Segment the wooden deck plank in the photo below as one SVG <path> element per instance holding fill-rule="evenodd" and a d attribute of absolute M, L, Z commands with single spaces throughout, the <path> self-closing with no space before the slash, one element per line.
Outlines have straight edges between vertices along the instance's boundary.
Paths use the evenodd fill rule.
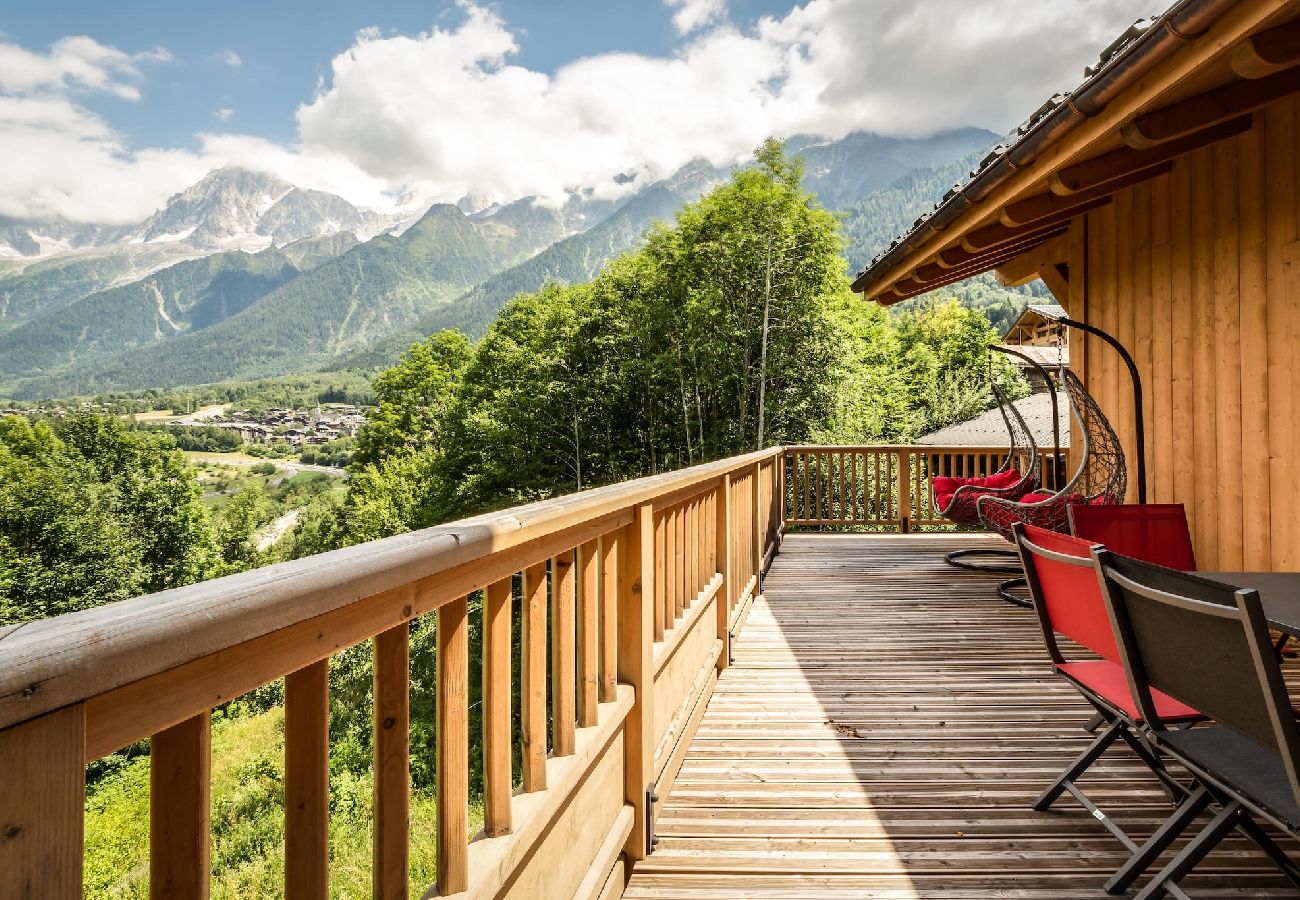
<path fill-rule="evenodd" d="M 1091 816 L 1068 797 L 1049 813 L 1034 813 L 1029 804 L 1090 738 L 1080 727 L 1091 711 L 1073 689 L 1051 674 L 1033 614 L 1000 602 L 993 594 L 995 578 L 953 570 L 942 561 L 946 550 L 991 540 L 981 535 L 910 536 L 789 534 L 734 645 L 735 663 L 723 672 L 675 784 L 654 824 L 659 841 L 653 855 L 637 863 L 624 896 L 643 900 L 826 897 L 862 898 L 1105 897 L 1100 884 L 1125 859 L 1122 849 Z M 1152 777 L 1126 749 L 1113 749 L 1084 781 L 1091 796 L 1136 834 L 1146 835 L 1170 809 Z M 1216 851 L 1186 886 L 1198 897 L 1292 897 L 1295 893 L 1251 844 L 1235 838 Z"/>

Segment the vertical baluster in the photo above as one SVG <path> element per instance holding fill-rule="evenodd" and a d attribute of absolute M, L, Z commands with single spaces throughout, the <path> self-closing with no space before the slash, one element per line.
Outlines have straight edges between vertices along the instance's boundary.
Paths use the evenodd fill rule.
<path fill-rule="evenodd" d="M 624 539 L 621 532 L 604 535 L 600 540 L 601 564 L 601 624 L 602 640 L 601 701 L 613 702 L 617 695 L 618 588 L 621 546 Z"/>
<path fill-rule="evenodd" d="M 881 473 L 881 453 L 873 450 L 872 455 L 874 471 L 874 486 L 872 490 L 875 513 L 870 517 L 875 521 L 888 517 L 888 513 L 884 511 L 881 501 L 881 492 L 882 488 Z"/>
<path fill-rule="evenodd" d="M 552 558 L 552 680 L 553 748 L 555 757 L 571 756 L 575 751 L 576 696 L 575 675 L 576 668 L 575 649 L 575 585 L 576 577 L 573 551 L 569 550 Z"/>
<path fill-rule="evenodd" d="M 405 622 L 374 637 L 374 823 L 373 846 L 373 894 L 376 900 L 407 900 L 409 893 L 409 627 Z"/>
<path fill-rule="evenodd" d="M 289 900 L 321 900 L 328 896 L 329 836 L 329 662 L 327 658 L 290 674 L 285 678 L 285 897 Z"/>
<path fill-rule="evenodd" d="M 467 599 L 462 597 L 438 607 L 436 626 L 437 658 L 437 748 L 437 887 L 440 895 L 445 896 L 467 890 L 468 886 L 468 618 Z"/>
<path fill-rule="evenodd" d="M 578 551 L 579 567 L 578 584 L 579 588 L 578 609 L 578 723 L 581 728 L 597 725 L 599 678 L 598 663 L 599 641 L 597 610 L 599 595 L 598 566 L 598 544 L 593 540 L 581 546 Z"/>
<path fill-rule="evenodd" d="M 847 494 L 848 482 L 846 470 L 846 454 L 842 451 L 838 454 L 839 472 L 839 499 L 840 503 L 839 516 L 841 520 L 850 520 L 852 516 L 848 509 Z"/>
<path fill-rule="evenodd" d="M 655 580 L 654 589 L 654 617 L 653 632 L 655 641 L 662 641 L 668 624 L 667 608 L 671 601 L 667 595 L 667 578 L 660 577 Z M 654 559 L 659 572 L 664 572 L 670 545 L 668 535 L 670 521 L 667 512 L 656 515 L 654 528 L 655 534 Z"/>
<path fill-rule="evenodd" d="M 749 527 L 752 536 L 751 541 L 751 562 L 755 579 L 754 595 L 756 598 L 761 591 L 761 576 L 763 548 L 759 537 L 760 529 L 760 464 L 756 463 L 751 473 L 752 484 L 750 493 L 751 515 Z"/>
<path fill-rule="evenodd" d="M 695 597 L 698 592 L 698 574 L 696 501 L 693 499 L 687 503 L 686 535 L 684 608 L 689 609 L 693 604 Z"/>
<path fill-rule="evenodd" d="M 715 555 L 722 578 L 716 601 L 716 637 L 723 642 L 722 651 L 719 655 L 717 665 L 719 672 L 728 666 L 730 659 L 729 632 L 730 614 L 736 595 L 737 589 L 733 574 L 731 507 L 731 476 L 725 473 L 721 479 L 715 501 Z"/>
<path fill-rule="evenodd" d="M 546 773 L 546 612 L 547 590 L 546 567 L 544 563 L 527 568 L 523 573 L 520 693 L 521 701 L 522 780 L 524 792 L 544 791 L 547 782 Z"/>
<path fill-rule="evenodd" d="M 151 744 L 150 831 L 150 894 L 155 898 L 183 896 L 205 899 L 209 894 L 210 866 L 210 819 L 211 717 L 208 711 L 153 735 Z"/>
<path fill-rule="evenodd" d="M 486 591 L 484 607 L 482 676 L 483 680 L 482 704 L 484 779 L 484 829 L 487 837 L 498 837 L 509 833 L 512 829 L 511 798 L 513 786 L 511 734 L 512 576 L 490 584 Z"/>
<path fill-rule="evenodd" d="M 685 514 L 682 506 L 678 506 L 673 513 L 673 563 L 671 589 L 673 602 L 671 612 L 671 619 L 675 627 L 677 619 L 682 616 L 684 607 L 685 561 Z"/>
<path fill-rule="evenodd" d="M 631 686 L 635 692 L 635 702 L 623 725 L 625 803 L 634 808 L 632 829 L 624 849 L 631 861 L 644 859 L 650 850 L 646 810 L 647 790 L 654 776 L 654 725 L 652 644 L 653 618 L 651 603 L 655 578 L 653 508 L 649 503 L 639 506 L 620 546 L 620 574 L 618 592 L 618 673 L 620 681 Z"/>
<path fill-rule="evenodd" d="M 803 474 L 803 519 L 808 520 L 813 518 L 813 506 L 810 501 L 813 490 L 813 455 L 806 452 L 800 454 L 800 469 Z"/>

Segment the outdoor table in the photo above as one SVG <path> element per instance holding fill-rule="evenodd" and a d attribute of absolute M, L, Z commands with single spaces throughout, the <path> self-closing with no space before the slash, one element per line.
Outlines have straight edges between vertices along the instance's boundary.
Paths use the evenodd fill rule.
<path fill-rule="evenodd" d="M 1195 572 L 1199 576 L 1236 587 L 1255 588 L 1259 593 L 1262 607 L 1271 627 L 1287 636 L 1300 637 L 1300 572 Z"/>

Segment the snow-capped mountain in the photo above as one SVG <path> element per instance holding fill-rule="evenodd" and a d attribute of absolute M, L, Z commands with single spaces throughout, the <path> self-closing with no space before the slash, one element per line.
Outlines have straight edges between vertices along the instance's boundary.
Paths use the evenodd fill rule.
<path fill-rule="evenodd" d="M 270 175 L 233 166 L 214 170 L 191 187 L 170 197 L 161 209 L 137 225 L 112 226 L 62 221 L 29 222 L 0 217 L 0 257 L 32 259 L 80 251 L 100 251 L 118 244 L 176 244 L 176 254 L 196 256 L 227 249 L 259 250 L 308 238 L 350 232 L 363 241 L 418 218 L 418 214 L 390 215 L 360 208 L 335 195 L 298 187 Z"/>
<path fill-rule="evenodd" d="M 229 167 L 212 171 L 199 182 L 175 196 L 131 234 L 131 241 L 182 241 L 198 249 L 262 249 L 272 244 L 279 246 L 300 239 L 349 231 L 364 240 L 398 224 L 398 218 L 360 209 L 336 195 L 299 188 L 270 175 L 239 168 Z"/>

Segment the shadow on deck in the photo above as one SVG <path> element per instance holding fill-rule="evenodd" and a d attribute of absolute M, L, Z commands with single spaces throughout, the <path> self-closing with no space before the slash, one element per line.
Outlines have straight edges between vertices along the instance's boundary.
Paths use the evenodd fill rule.
<path fill-rule="evenodd" d="M 723 673 L 655 829 L 660 841 L 652 857 L 637 864 L 625 897 L 695 900 L 826 897 L 1063 898 L 1105 897 L 1100 884 L 1125 859 L 1120 846 L 1068 796 L 1050 813 L 1034 813 L 1029 804 L 1090 738 L 1081 728 L 1091 709 L 1050 670 L 1033 614 L 994 597 L 995 577 L 956 571 L 941 559 L 946 550 L 993 540 L 984 536 L 788 535 L 734 648 L 735 664 Z M 1083 786 L 1132 833 L 1147 835 L 1170 808 L 1152 776 L 1125 750 L 1112 749 Z M 1236 839 L 1213 854 L 1184 885 L 1193 896 L 1294 896 L 1294 892 L 1250 844 Z"/>

